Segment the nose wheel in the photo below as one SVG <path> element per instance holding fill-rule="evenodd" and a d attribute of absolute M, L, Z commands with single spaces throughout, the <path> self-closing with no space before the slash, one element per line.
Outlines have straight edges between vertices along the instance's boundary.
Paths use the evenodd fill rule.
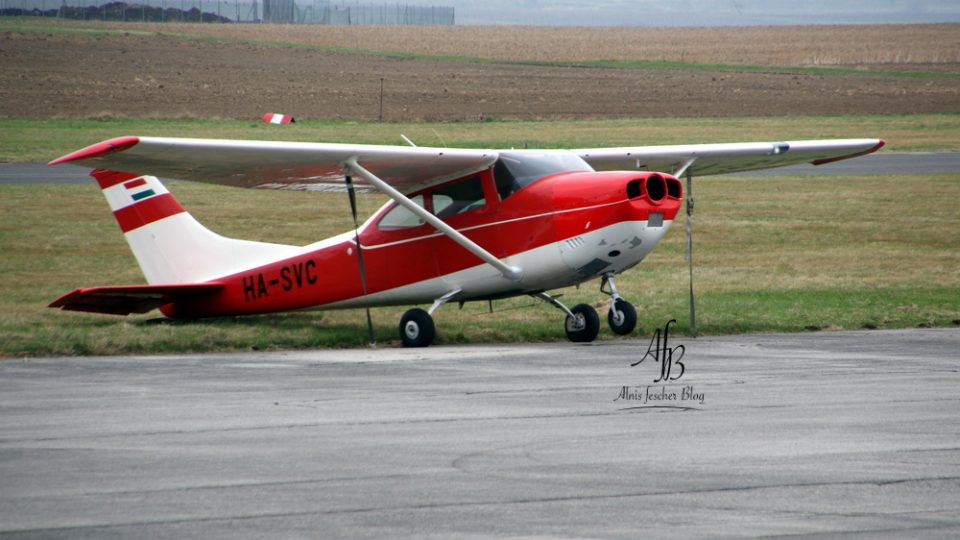
<path fill-rule="evenodd" d="M 635 307 L 629 302 L 620 296 L 612 275 L 606 275 L 602 279 L 600 291 L 611 296 L 612 300 L 610 308 L 608 312 L 608 323 L 612 331 L 619 335 L 629 335 L 635 329 L 637 322 L 637 315 Z"/>
<path fill-rule="evenodd" d="M 608 313 L 608 323 L 612 331 L 619 335 L 628 335 L 635 329 L 637 322 L 637 315 L 636 310 L 631 303 L 621 298 L 613 300 Z"/>

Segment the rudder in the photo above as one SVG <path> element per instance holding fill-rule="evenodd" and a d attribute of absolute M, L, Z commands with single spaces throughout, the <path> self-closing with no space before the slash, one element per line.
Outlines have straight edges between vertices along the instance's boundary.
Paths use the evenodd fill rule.
<path fill-rule="evenodd" d="M 211 231 L 194 219 L 156 177 L 101 169 L 96 169 L 90 173 L 97 181 L 149 284 L 198 283 L 231 274 L 281 258 L 298 254 L 300 247 L 227 238 Z"/>

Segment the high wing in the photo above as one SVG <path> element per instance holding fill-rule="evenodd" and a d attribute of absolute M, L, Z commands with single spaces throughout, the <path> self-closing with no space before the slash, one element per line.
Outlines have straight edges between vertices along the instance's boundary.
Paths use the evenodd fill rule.
<path fill-rule="evenodd" d="M 102 142 L 54 160 L 50 164 L 71 163 L 104 169 L 240 187 L 322 190 L 331 183 L 341 183 L 347 163 L 353 161 L 405 194 L 487 168 L 497 160 L 498 151 L 484 150 L 320 143 L 146 137 L 127 136 Z M 648 170 L 680 174 L 690 165 L 699 176 L 771 168 L 809 162 L 818 165 L 874 152 L 885 144 L 880 139 L 841 139 L 829 140 L 626 147 L 571 150 L 597 170 Z M 362 176 L 356 182 L 364 184 Z"/>
<path fill-rule="evenodd" d="M 499 155 L 496 151 L 461 149 L 319 143 L 145 137 L 127 136 L 102 142 L 54 160 L 49 164 L 69 163 L 103 169 L 239 187 L 253 187 L 283 189 L 322 190 L 331 183 L 342 183 L 346 162 L 353 160 L 406 195 L 425 187 L 480 171 L 492 165 Z M 358 178 L 356 183 L 363 184 L 365 179 Z"/>
<path fill-rule="evenodd" d="M 697 176 L 721 174 L 779 167 L 801 163 L 810 163 L 818 165 L 871 153 L 880 149 L 886 143 L 879 139 L 839 139 L 764 143 L 742 143 L 628 147 L 618 148 L 580 149 L 572 150 L 597 170 L 647 170 L 680 174 L 689 166 Z"/>

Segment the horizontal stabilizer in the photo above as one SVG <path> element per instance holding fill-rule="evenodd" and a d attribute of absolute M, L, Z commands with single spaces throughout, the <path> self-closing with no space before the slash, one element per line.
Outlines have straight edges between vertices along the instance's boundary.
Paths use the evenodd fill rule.
<path fill-rule="evenodd" d="M 77 289 L 55 300 L 49 307 L 67 310 L 120 315 L 128 315 L 132 313 L 145 313 L 151 310 L 173 302 L 191 299 L 223 289 L 224 284 L 216 282 L 195 284 L 118 286 L 112 286 Z"/>

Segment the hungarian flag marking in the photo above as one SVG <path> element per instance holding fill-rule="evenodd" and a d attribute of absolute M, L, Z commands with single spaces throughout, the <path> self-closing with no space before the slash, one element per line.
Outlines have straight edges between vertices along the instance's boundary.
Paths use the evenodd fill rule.
<path fill-rule="evenodd" d="M 156 192 L 151 188 L 149 186 L 144 178 L 139 178 L 123 184 L 127 192 L 134 202 L 137 202 L 156 195 Z"/>

